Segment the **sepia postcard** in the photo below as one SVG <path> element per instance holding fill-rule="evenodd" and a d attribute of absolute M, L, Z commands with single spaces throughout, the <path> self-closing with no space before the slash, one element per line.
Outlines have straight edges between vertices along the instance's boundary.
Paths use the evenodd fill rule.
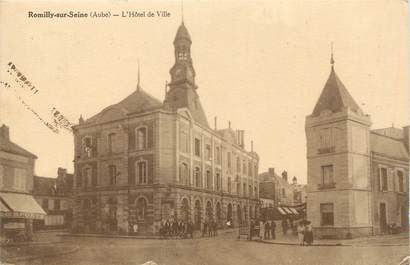
<path fill-rule="evenodd" d="M 407 0 L 284 0 L 238 1 L 222 0 L 136 1 L 24 1 L 0 0 L 0 265 L 226 265 L 409 265 L 409 128 L 410 123 L 409 56 L 409 5 Z"/>

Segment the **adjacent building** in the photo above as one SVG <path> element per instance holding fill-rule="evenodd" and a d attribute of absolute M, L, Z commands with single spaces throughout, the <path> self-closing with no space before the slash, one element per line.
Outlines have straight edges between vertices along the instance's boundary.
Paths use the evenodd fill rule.
<path fill-rule="evenodd" d="M 142 89 L 139 80 L 135 91 L 123 100 L 104 109 L 99 113 L 86 120 L 80 118 L 79 124 L 74 127 L 75 157 L 73 227 L 73 231 L 112 233 L 128 233 L 132 224 L 137 223 L 141 233 L 154 233 L 158 231 L 161 220 L 172 219 L 192 220 L 197 230 L 206 219 L 215 219 L 222 227 L 229 219 L 236 225 L 246 222 L 257 215 L 258 207 L 258 155 L 254 152 L 245 150 L 244 131 L 232 129 L 230 125 L 225 129 L 218 130 L 216 126 L 212 129 L 209 124 L 198 94 L 200 90 L 195 80 L 196 73 L 193 66 L 191 54 L 191 37 L 183 22 L 179 27 L 173 43 L 175 63 L 170 70 L 171 79 L 163 103 Z"/>
<path fill-rule="evenodd" d="M 371 130 L 371 119 L 369 115 L 365 114 L 349 93 L 335 72 L 332 58 L 332 68 L 327 81 L 313 111 L 306 119 L 305 125 L 307 144 L 308 182 L 307 215 L 313 225 L 315 235 L 319 237 L 328 237 L 347 238 L 388 232 L 388 228 L 392 226 L 399 227 L 404 230 L 408 228 L 408 218 L 409 134 L 409 126 L 402 129 L 392 127 L 383 129 Z"/>
<path fill-rule="evenodd" d="M 35 229 L 42 229 L 55 228 L 70 227 L 72 219 L 72 198 L 73 174 L 68 174 L 66 169 L 58 168 L 57 173 L 57 178 L 34 176 L 33 193 L 35 199 L 42 207 L 47 214 L 43 220 L 38 220 L 35 224 Z"/>
<path fill-rule="evenodd" d="M 0 232 L 2 236 L 9 231 L 16 231 L 18 230 L 25 231 L 26 235 L 30 236 L 32 232 L 32 228 L 33 220 L 43 219 L 45 214 L 41 207 L 35 200 L 32 195 L 33 187 L 33 176 L 37 157 L 33 154 L 10 140 L 9 127 L 3 124 L 0 128 Z"/>

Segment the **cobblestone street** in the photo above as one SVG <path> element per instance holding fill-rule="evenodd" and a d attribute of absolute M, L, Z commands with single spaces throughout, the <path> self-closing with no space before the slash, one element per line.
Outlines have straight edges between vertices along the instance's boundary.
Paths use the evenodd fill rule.
<path fill-rule="evenodd" d="M 397 265 L 404 256 L 408 254 L 408 246 L 403 245 L 395 246 L 321 246 L 302 247 L 293 245 L 280 245 L 266 244 L 255 241 L 237 240 L 235 233 L 227 233 L 214 238 L 201 238 L 190 240 L 148 240 L 105 238 L 68 237 L 62 239 L 64 243 L 54 244 L 62 251 L 77 248 L 78 250 L 74 252 L 57 256 L 15 262 L 12 264 L 38 264 L 81 265 L 106 264 L 137 265 L 152 261 L 159 265 L 171 265 L 244 264 L 310 264 L 315 265 L 328 264 L 353 265 L 365 264 L 378 265 Z M 47 254 L 49 247 L 40 248 L 36 246 L 37 254 Z"/>

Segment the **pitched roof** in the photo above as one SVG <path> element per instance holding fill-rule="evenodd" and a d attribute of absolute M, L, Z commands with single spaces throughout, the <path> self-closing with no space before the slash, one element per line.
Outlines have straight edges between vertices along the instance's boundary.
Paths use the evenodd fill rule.
<path fill-rule="evenodd" d="M 124 118 L 129 114 L 134 113 L 140 113 L 161 108 L 162 104 L 159 100 L 150 95 L 142 89 L 138 89 L 118 103 L 109 106 L 105 108 L 100 112 L 92 117 L 86 120 L 85 123 L 89 123 L 102 122 L 114 120 Z"/>
<path fill-rule="evenodd" d="M 373 131 L 371 131 L 370 136 L 370 143 L 371 151 L 378 154 L 387 156 L 388 157 L 403 160 L 409 160 L 409 155 L 407 151 L 403 142 L 394 138 L 379 134 Z"/>
<path fill-rule="evenodd" d="M 317 102 L 313 111 L 312 116 L 319 116 L 323 110 L 329 110 L 335 113 L 340 111 L 345 107 L 357 113 L 362 111 L 351 95 L 349 93 L 341 81 L 332 67 L 332 69 L 327 81 Z"/>
<path fill-rule="evenodd" d="M 390 137 L 401 140 L 402 139 L 404 138 L 404 133 L 403 129 L 399 128 L 391 127 L 387 128 L 383 128 L 371 130 L 374 132 L 378 134 L 384 135 Z"/>
<path fill-rule="evenodd" d="M 56 179 L 54 178 L 50 178 L 38 176 L 34 176 L 33 183 L 33 194 L 38 195 L 54 195 L 56 191 L 55 187 L 56 185 Z"/>
<path fill-rule="evenodd" d="M 37 156 L 14 143 L 8 139 L 4 138 L 5 137 L 0 136 L 0 151 L 4 151 L 5 152 L 32 158 L 37 158 Z"/>

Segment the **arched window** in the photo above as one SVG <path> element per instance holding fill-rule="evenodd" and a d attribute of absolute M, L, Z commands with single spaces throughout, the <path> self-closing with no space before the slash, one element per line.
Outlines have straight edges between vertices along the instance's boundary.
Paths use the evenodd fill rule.
<path fill-rule="evenodd" d="M 148 178 L 147 165 L 147 161 L 137 161 L 136 164 L 136 168 L 135 166 L 136 172 L 136 179 L 138 184 L 147 184 Z"/>
<path fill-rule="evenodd" d="M 136 203 L 136 216 L 138 221 L 142 221 L 145 220 L 147 209 L 147 203 L 145 199 L 146 198 L 139 198 Z"/>
<path fill-rule="evenodd" d="M 186 163 L 182 163 L 180 164 L 179 173 L 179 183 L 183 185 L 188 185 L 189 183 L 189 174 L 188 165 Z"/>
<path fill-rule="evenodd" d="M 195 167 L 194 174 L 195 180 L 194 178 L 195 184 L 194 182 L 195 187 L 199 187 L 197 188 L 201 187 L 201 172 L 199 167 Z"/>
<path fill-rule="evenodd" d="M 145 127 L 138 127 L 136 131 L 136 149 L 139 150 L 143 150 L 147 149 L 147 128 Z"/>

